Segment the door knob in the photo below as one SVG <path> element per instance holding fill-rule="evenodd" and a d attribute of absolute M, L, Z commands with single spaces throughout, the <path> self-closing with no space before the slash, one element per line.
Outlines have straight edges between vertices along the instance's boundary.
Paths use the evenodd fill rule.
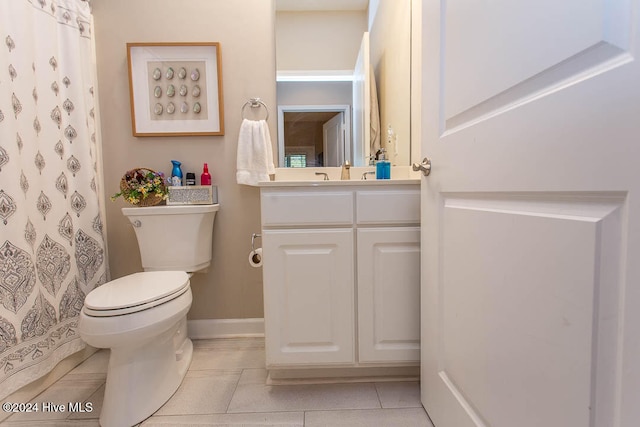
<path fill-rule="evenodd" d="M 412 167 L 413 171 L 422 171 L 423 175 L 425 176 L 429 176 L 431 171 L 431 161 L 429 158 L 425 157 L 422 162 L 423 163 L 417 164 L 419 163 L 413 163 Z"/>

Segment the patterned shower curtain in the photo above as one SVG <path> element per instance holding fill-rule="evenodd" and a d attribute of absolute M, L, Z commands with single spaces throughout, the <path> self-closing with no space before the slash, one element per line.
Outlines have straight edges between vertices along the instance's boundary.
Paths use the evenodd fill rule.
<path fill-rule="evenodd" d="M 0 362 L 0 398 L 49 372 L 60 360 L 84 347 L 77 330 L 78 317 L 87 293 L 107 280 L 106 257 L 97 176 L 98 154 L 95 130 L 92 41 L 92 20 L 88 3 L 80 0 L 2 0 L 0 4 Z"/>

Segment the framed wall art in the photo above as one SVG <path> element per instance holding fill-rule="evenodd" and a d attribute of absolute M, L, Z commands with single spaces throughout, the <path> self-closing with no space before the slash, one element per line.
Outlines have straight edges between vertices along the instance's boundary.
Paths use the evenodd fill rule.
<path fill-rule="evenodd" d="M 224 135 L 223 93 L 222 89 L 220 44 L 216 42 L 204 42 L 202 43 L 127 43 L 132 126 L 133 136 L 183 136 L 206 135 Z"/>

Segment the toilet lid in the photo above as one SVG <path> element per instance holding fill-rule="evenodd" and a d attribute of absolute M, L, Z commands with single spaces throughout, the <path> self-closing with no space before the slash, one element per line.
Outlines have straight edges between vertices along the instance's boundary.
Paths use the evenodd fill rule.
<path fill-rule="evenodd" d="M 85 308 L 92 312 L 99 311 L 108 311 L 113 314 L 123 314 L 122 309 L 128 312 L 133 312 L 148 308 L 150 303 L 154 306 L 156 301 L 167 301 L 183 293 L 189 285 L 189 277 L 185 271 L 152 271 L 132 274 L 109 282 L 91 291 L 85 298 Z"/>

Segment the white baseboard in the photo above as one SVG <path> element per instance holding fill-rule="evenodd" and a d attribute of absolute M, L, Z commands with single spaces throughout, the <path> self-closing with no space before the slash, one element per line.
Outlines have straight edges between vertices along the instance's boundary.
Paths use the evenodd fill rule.
<path fill-rule="evenodd" d="M 209 319 L 187 320 L 188 337 L 192 339 L 232 338 L 237 337 L 264 337 L 264 318 L 251 318 L 249 319 Z"/>

